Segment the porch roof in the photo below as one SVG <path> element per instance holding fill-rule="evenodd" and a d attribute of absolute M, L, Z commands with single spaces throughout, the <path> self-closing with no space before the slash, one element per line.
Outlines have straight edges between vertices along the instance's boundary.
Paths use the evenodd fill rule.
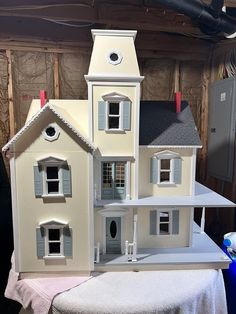
<path fill-rule="evenodd" d="M 151 196 L 138 199 L 126 200 L 105 200 L 97 201 L 96 206 L 99 207 L 119 207 L 123 208 L 142 207 L 214 207 L 236 207 L 236 204 L 208 188 L 198 182 L 195 182 L 195 195 L 191 196 L 165 196 L 155 197 Z"/>

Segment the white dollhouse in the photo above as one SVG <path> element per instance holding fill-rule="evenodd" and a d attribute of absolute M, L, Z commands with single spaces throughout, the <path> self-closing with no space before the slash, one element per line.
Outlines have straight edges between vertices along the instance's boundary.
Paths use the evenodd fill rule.
<path fill-rule="evenodd" d="M 136 31 L 104 30 L 92 30 L 94 44 L 88 73 L 85 77 L 88 87 L 88 100 L 49 100 L 40 107 L 40 100 L 33 100 L 25 125 L 3 148 L 10 159 L 16 271 L 22 274 L 45 272 L 81 272 L 119 270 L 198 268 L 226 268 L 230 262 L 226 255 L 218 248 L 204 232 L 204 215 L 206 207 L 232 207 L 236 205 L 195 181 L 196 153 L 201 144 L 188 103 L 184 101 L 176 108 L 175 101 L 140 101 L 140 84 L 144 78 L 140 74 L 134 44 Z M 202 207 L 203 216 L 200 229 L 193 221 L 194 207 Z"/>

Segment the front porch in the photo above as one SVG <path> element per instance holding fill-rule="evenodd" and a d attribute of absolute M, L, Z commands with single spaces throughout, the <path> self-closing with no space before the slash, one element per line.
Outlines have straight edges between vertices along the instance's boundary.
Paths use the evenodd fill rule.
<path fill-rule="evenodd" d="M 95 264 L 95 271 L 122 271 L 157 270 L 186 269 L 207 269 L 211 268 L 216 269 L 222 268 L 220 269 L 228 268 L 231 261 L 225 253 L 204 233 L 202 233 L 200 227 L 194 223 L 193 239 L 193 243 L 192 247 L 176 248 L 170 248 L 160 249 L 156 248 L 148 249 L 138 249 L 137 256 L 136 254 L 137 261 L 135 262 L 128 261 L 128 255 L 112 254 L 106 254 L 100 255 L 100 262 Z"/>

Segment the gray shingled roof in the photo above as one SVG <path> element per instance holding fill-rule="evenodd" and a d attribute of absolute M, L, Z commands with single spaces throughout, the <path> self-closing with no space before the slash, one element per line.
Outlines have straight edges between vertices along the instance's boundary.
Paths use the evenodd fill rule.
<path fill-rule="evenodd" d="M 201 146 L 201 142 L 198 133 L 190 108 L 186 101 L 182 101 L 181 106 L 181 112 L 176 114 L 175 107 L 175 102 L 171 101 L 140 101 L 140 128 L 139 145 L 152 145 L 175 146 Z"/>

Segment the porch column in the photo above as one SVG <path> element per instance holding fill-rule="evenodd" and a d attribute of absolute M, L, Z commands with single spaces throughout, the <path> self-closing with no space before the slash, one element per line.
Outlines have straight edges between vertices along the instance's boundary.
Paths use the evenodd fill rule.
<path fill-rule="evenodd" d="M 201 229 L 200 233 L 204 233 L 205 225 L 205 207 L 203 207 L 202 210 L 201 223 L 200 227 Z"/>
<path fill-rule="evenodd" d="M 134 224 L 133 229 L 134 227 L 133 234 L 133 250 L 132 261 L 137 261 L 137 219 L 138 221 L 137 209 L 135 209 L 134 212 L 135 212 L 134 215 Z"/>

